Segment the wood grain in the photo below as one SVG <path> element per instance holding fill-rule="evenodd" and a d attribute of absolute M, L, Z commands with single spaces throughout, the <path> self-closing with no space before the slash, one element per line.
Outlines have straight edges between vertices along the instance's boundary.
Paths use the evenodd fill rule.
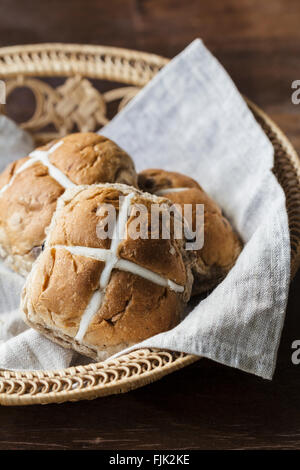
<path fill-rule="evenodd" d="M 299 290 L 300 273 L 291 284 L 288 309 L 274 380 L 270 382 L 203 360 L 158 382 L 125 395 L 104 398 L 91 402 L 23 408 L 0 408 L 0 449 L 230 449 L 300 449 L 300 367 L 291 363 L 291 341 L 300 339 Z M 241 91 L 271 115 L 300 151 L 300 107 L 291 103 L 291 82 L 300 78 L 300 4 L 298 0 L 244 0 L 208 1 L 188 0 L 112 0 L 108 2 L 96 0 L 54 0 L 50 2 L 11 0 L 0 0 L 0 46 L 44 42 L 71 42 L 120 46 L 157 53 L 169 57 L 174 56 L 196 37 L 202 37 L 207 45 L 225 66 Z"/>

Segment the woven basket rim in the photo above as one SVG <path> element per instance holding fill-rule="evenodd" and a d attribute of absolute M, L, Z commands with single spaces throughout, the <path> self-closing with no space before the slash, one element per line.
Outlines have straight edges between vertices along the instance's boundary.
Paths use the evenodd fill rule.
<path fill-rule="evenodd" d="M 143 86 L 170 60 L 156 54 L 128 49 L 108 46 L 80 44 L 58 43 L 43 43 L 45 44 L 21 45 L 11 46 L 0 48 L 0 75 L 8 77 L 16 75 L 16 70 L 24 76 L 32 75 L 39 76 L 69 76 L 71 72 L 76 75 L 85 75 L 91 78 L 98 78 L 116 82 Z"/>
<path fill-rule="evenodd" d="M 0 370 L 0 403 L 6 405 L 17 405 L 71 401 L 94 398 L 115 393 L 121 393 L 142 386 L 191 363 L 201 358 L 189 354 L 153 349 L 140 349 L 111 360 L 57 370 L 14 371 Z M 36 75 L 43 76 L 54 75 L 69 76 L 83 71 L 88 78 L 97 78 L 143 86 L 170 60 L 154 54 L 114 47 L 55 43 L 0 47 L 0 76 Z M 247 98 L 246 100 L 250 108 L 275 135 L 275 142 L 286 151 L 286 158 L 291 163 L 296 176 L 294 177 L 300 188 L 300 164 L 298 156 L 290 141 L 269 116 Z M 292 275 L 294 275 L 300 264 L 300 236 L 298 236 L 292 256 Z M 97 57 L 108 56 L 97 70 L 83 69 L 91 55 Z M 72 63 L 65 65 L 65 54 L 79 54 L 71 58 Z M 136 65 L 133 61 L 141 61 L 138 74 L 132 73 Z M 116 375 L 116 380 L 108 378 L 109 374 Z M 125 74 L 123 68 L 129 67 Z M 122 60 L 116 64 L 115 60 Z"/>
<path fill-rule="evenodd" d="M 74 43 L 46 42 L 48 43 L 42 43 L 19 45 L 0 47 L 0 57 L 7 54 L 16 53 L 21 54 L 28 51 L 30 53 L 40 51 L 47 51 L 51 52 L 55 51 L 62 52 L 68 51 L 69 52 L 76 52 L 80 53 L 89 52 L 98 54 L 102 52 L 106 53 L 110 52 L 119 55 L 128 56 L 131 60 L 133 57 L 146 58 L 151 61 L 160 65 L 168 63 L 170 59 L 164 57 L 153 53 L 120 47 L 101 45 L 97 45 Z"/>

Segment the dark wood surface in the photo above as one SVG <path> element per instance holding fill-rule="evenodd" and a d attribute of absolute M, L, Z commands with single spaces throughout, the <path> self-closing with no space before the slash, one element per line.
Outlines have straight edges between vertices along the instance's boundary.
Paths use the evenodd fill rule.
<path fill-rule="evenodd" d="M 99 399 L 95 401 L 55 405 L 0 409 L 0 449 L 251 449 L 300 449 L 300 367 L 291 363 L 291 342 L 300 338 L 299 289 L 300 273 L 291 285 L 287 314 L 275 376 L 271 382 L 204 360 L 164 378 L 158 382 L 127 394 Z M 196 37 L 201 37 L 226 67 L 241 91 L 265 110 L 286 133 L 300 152 L 300 107 L 291 103 L 291 82 L 300 78 L 300 2 L 296 0 L 212 0 L 208 1 L 190 0 L 118 0 L 102 1 L 96 0 L 42 1 L 0 0 L 0 46 L 18 44 L 59 41 L 111 45 L 137 49 L 172 57 Z"/>

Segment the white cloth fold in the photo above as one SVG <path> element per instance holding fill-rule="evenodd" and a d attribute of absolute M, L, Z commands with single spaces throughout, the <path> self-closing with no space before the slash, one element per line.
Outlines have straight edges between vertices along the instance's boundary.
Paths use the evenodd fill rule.
<path fill-rule="evenodd" d="M 111 138 L 132 155 L 138 169 L 156 167 L 185 173 L 196 179 L 223 208 L 244 240 L 245 246 L 236 264 L 223 282 L 206 298 L 200 302 L 176 328 L 146 340 L 138 346 L 165 348 L 204 356 L 219 362 L 270 379 L 273 373 L 283 324 L 288 293 L 290 266 L 290 244 L 284 193 L 271 171 L 273 164 L 273 149 L 228 75 L 200 40 L 196 40 L 162 70 L 101 133 Z M 17 309 L 19 293 L 22 283 L 18 275 L 5 273 L 0 267 L 0 367 L 20 369 L 58 368 L 81 362 L 82 358 L 54 344 L 31 330 L 25 330 Z M 6 139 L 0 126 L 0 152 Z M 5 143 L 5 152 L 1 152 L 2 159 L 11 152 Z"/>
<path fill-rule="evenodd" d="M 20 129 L 12 120 L 3 115 L 0 115 L 0 173 L 4 170 L 7 165 L 17 159 L 27 155 L 33 148 L 33 141 L 29 134 Z"/>

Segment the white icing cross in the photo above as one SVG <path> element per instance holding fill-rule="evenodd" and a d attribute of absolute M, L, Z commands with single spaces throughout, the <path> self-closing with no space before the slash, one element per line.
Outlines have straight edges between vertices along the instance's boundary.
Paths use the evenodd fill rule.
<path fill-rule="evenodd" d="M 29 158 L 15 173 L 9 182 L 0 190 L 0 194 L 1 194 L 12 185 L 17 175 L 37 162 L 41 162 L 45 166 L 48 168 L 49 174 L 52 178 L 56 180 L 60 185 L 66 189 L 71 188 L 76 186 L 63 172 L 53 165 L 51 163 L 49 160 L 49 156 L 58 148 L 63 144 L 63 139 L 55 144 L 48 150 L 35 150 L 29 154 Z"/>
<path fill-rule="evenodd" d="M 82 341 L 92 319 L 101 306 L 104 296 L 105 290 L 109 282 L 112 270 L 117 269 L 135 274 L 163 287 L 167 287 L 176 292 L 184 292 L 184 287 L 179 285 L 172 281 L 146 268 L 127 260 L 118 258 L 117 254 L 119 245 L 125 237 L 125 233 L 129 207 L 130 207 L 131 200 L 134 196 L 133 192 L 125 197 L 120 207 L 119 214 L 113 233 L 110 249 L 93 248 L 81 246 L 77 246 L 55 245 L 50 248 L 60 249 L 64 249 L 68 251 L 72 254 L 86 257 L 105 262 L 105 265 L 100 277 L 99 288 L 93 294 L 88 305 L 85 310 L 81 318 L 79 329 L 75 337 L 75 340 Z"/>
<path fill-rule="evenodd" d="M 179 192 L 191 189 L 193 188 L 187 187 L 177 187 L 179 188 L 174 188 L 164 189 L 158 190 L 158 191 L 154 193 L 159 196 L 162 196 L 168 193 L 172 193 Z"/>

